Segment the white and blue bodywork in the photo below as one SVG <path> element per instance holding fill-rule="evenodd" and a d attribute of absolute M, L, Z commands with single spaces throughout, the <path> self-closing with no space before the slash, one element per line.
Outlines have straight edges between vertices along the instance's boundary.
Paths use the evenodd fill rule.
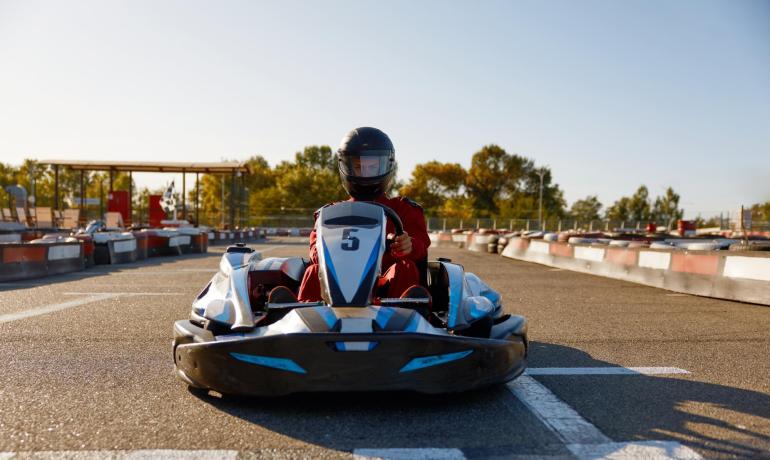
<path fill-rule="evenodd" d="M 454 392 L 511 380 L 525 371 L 528 346 L 526 320 L 520 316 L 503 314 L 500 295 L 472 273 L 466 273 L 462 266 L 443 259 L 427 263 L 427 288 L 432 296 L 432 307 L 427 308 L 430 299 L 398 299 L 376 298 L 373 293 L 387 246 L 385 219 L 399 219 L 392 210 L 368 202 L 345 202 L 321 208 L 316 223 L 322 301 L 313 303 L 267 303 L 254 292 L 263 292 L 278 283 L 296 291 L 308 261 L 300 258 L 263 258 L 245 247 L 230 248 L 222 257 L 220 269 L 193 303 L 191 319 L 175 322 L 174 359 L 178 376 L 193 387 L 233 393 L 265 396 L 310 391 L 412 390 L 429 393 Z M 395 222 L 398 233 L 402 223 Z"/>

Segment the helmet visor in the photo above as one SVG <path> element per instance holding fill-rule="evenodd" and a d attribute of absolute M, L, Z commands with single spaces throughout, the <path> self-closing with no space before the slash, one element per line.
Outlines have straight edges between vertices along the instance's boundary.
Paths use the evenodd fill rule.
<path fill-rule="evenodd" d="M 341 169 L 346 175 L 356 177 L 374 177 L 383 175 L 391 171 L 391 158 L 392 152 L 388 150 L 373 150 L 363 152 L 359 155 L 348 155 L 340 159 Z"/>

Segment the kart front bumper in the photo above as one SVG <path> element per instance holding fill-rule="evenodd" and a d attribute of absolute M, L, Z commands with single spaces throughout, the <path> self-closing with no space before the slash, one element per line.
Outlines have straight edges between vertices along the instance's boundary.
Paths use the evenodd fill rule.
<path fill-rule="evenodd" d="M 515 335 L 503 340 L 399 332 L 357 333 L 303 333 L 217 340 L 207 331 L 186 320 L 175 322 L 173 347 L 176 374 L 192 387 L 215 390 L 224 394 L 237 394 L 257 396 L 274 396 L 302 392 L 375 391 L 408 390 L 425 393 L 447 393 L 464 391 L 511 380 L 521 374 L 526 367 L 527 345 L 526 337 Z"/>

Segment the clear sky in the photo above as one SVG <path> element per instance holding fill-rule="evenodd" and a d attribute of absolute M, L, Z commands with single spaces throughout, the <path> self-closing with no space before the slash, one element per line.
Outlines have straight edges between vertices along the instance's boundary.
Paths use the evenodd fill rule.
<path fill-rule="evenodd" d="M 770 199 L 770 1 L 756 0 L 458 2 L 438 1 L 103 1 L 68 1 L 0 0 L 0 161 L 17 165 L 25 158 L 203 161 L 246 158 L 259 153 L 274 165 L 310 143 L 336 146 L 345 131 L 364 124 L 381 128 L 394 140 L 402 178 L 406 180 L 415 164 L 435 159 L 469 165 L 472 153 L 492 142 L 550 167 L 569 202 L 595 193 L 606 206 L 645 183 L 656 196 L 671 184 L 680 194 L 688 216 L 713 214 Z M 136 175 L 138 185 L 161 186 L 170 176 Z"/>

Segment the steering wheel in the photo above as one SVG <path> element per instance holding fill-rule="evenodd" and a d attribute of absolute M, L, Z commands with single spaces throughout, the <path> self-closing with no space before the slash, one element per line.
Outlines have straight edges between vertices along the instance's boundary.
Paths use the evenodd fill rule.
<path fill-rule="evenodd" d="M 380 203 L 369 201 L 367 203 L 373 204 L 382 208 L 385 214 L 393 223 L 395 228 L 395 232 L 396 236 L 400 236 L 404 233 L 403 224 L 400 218 L 396 212 L 389 207 Z"/>

